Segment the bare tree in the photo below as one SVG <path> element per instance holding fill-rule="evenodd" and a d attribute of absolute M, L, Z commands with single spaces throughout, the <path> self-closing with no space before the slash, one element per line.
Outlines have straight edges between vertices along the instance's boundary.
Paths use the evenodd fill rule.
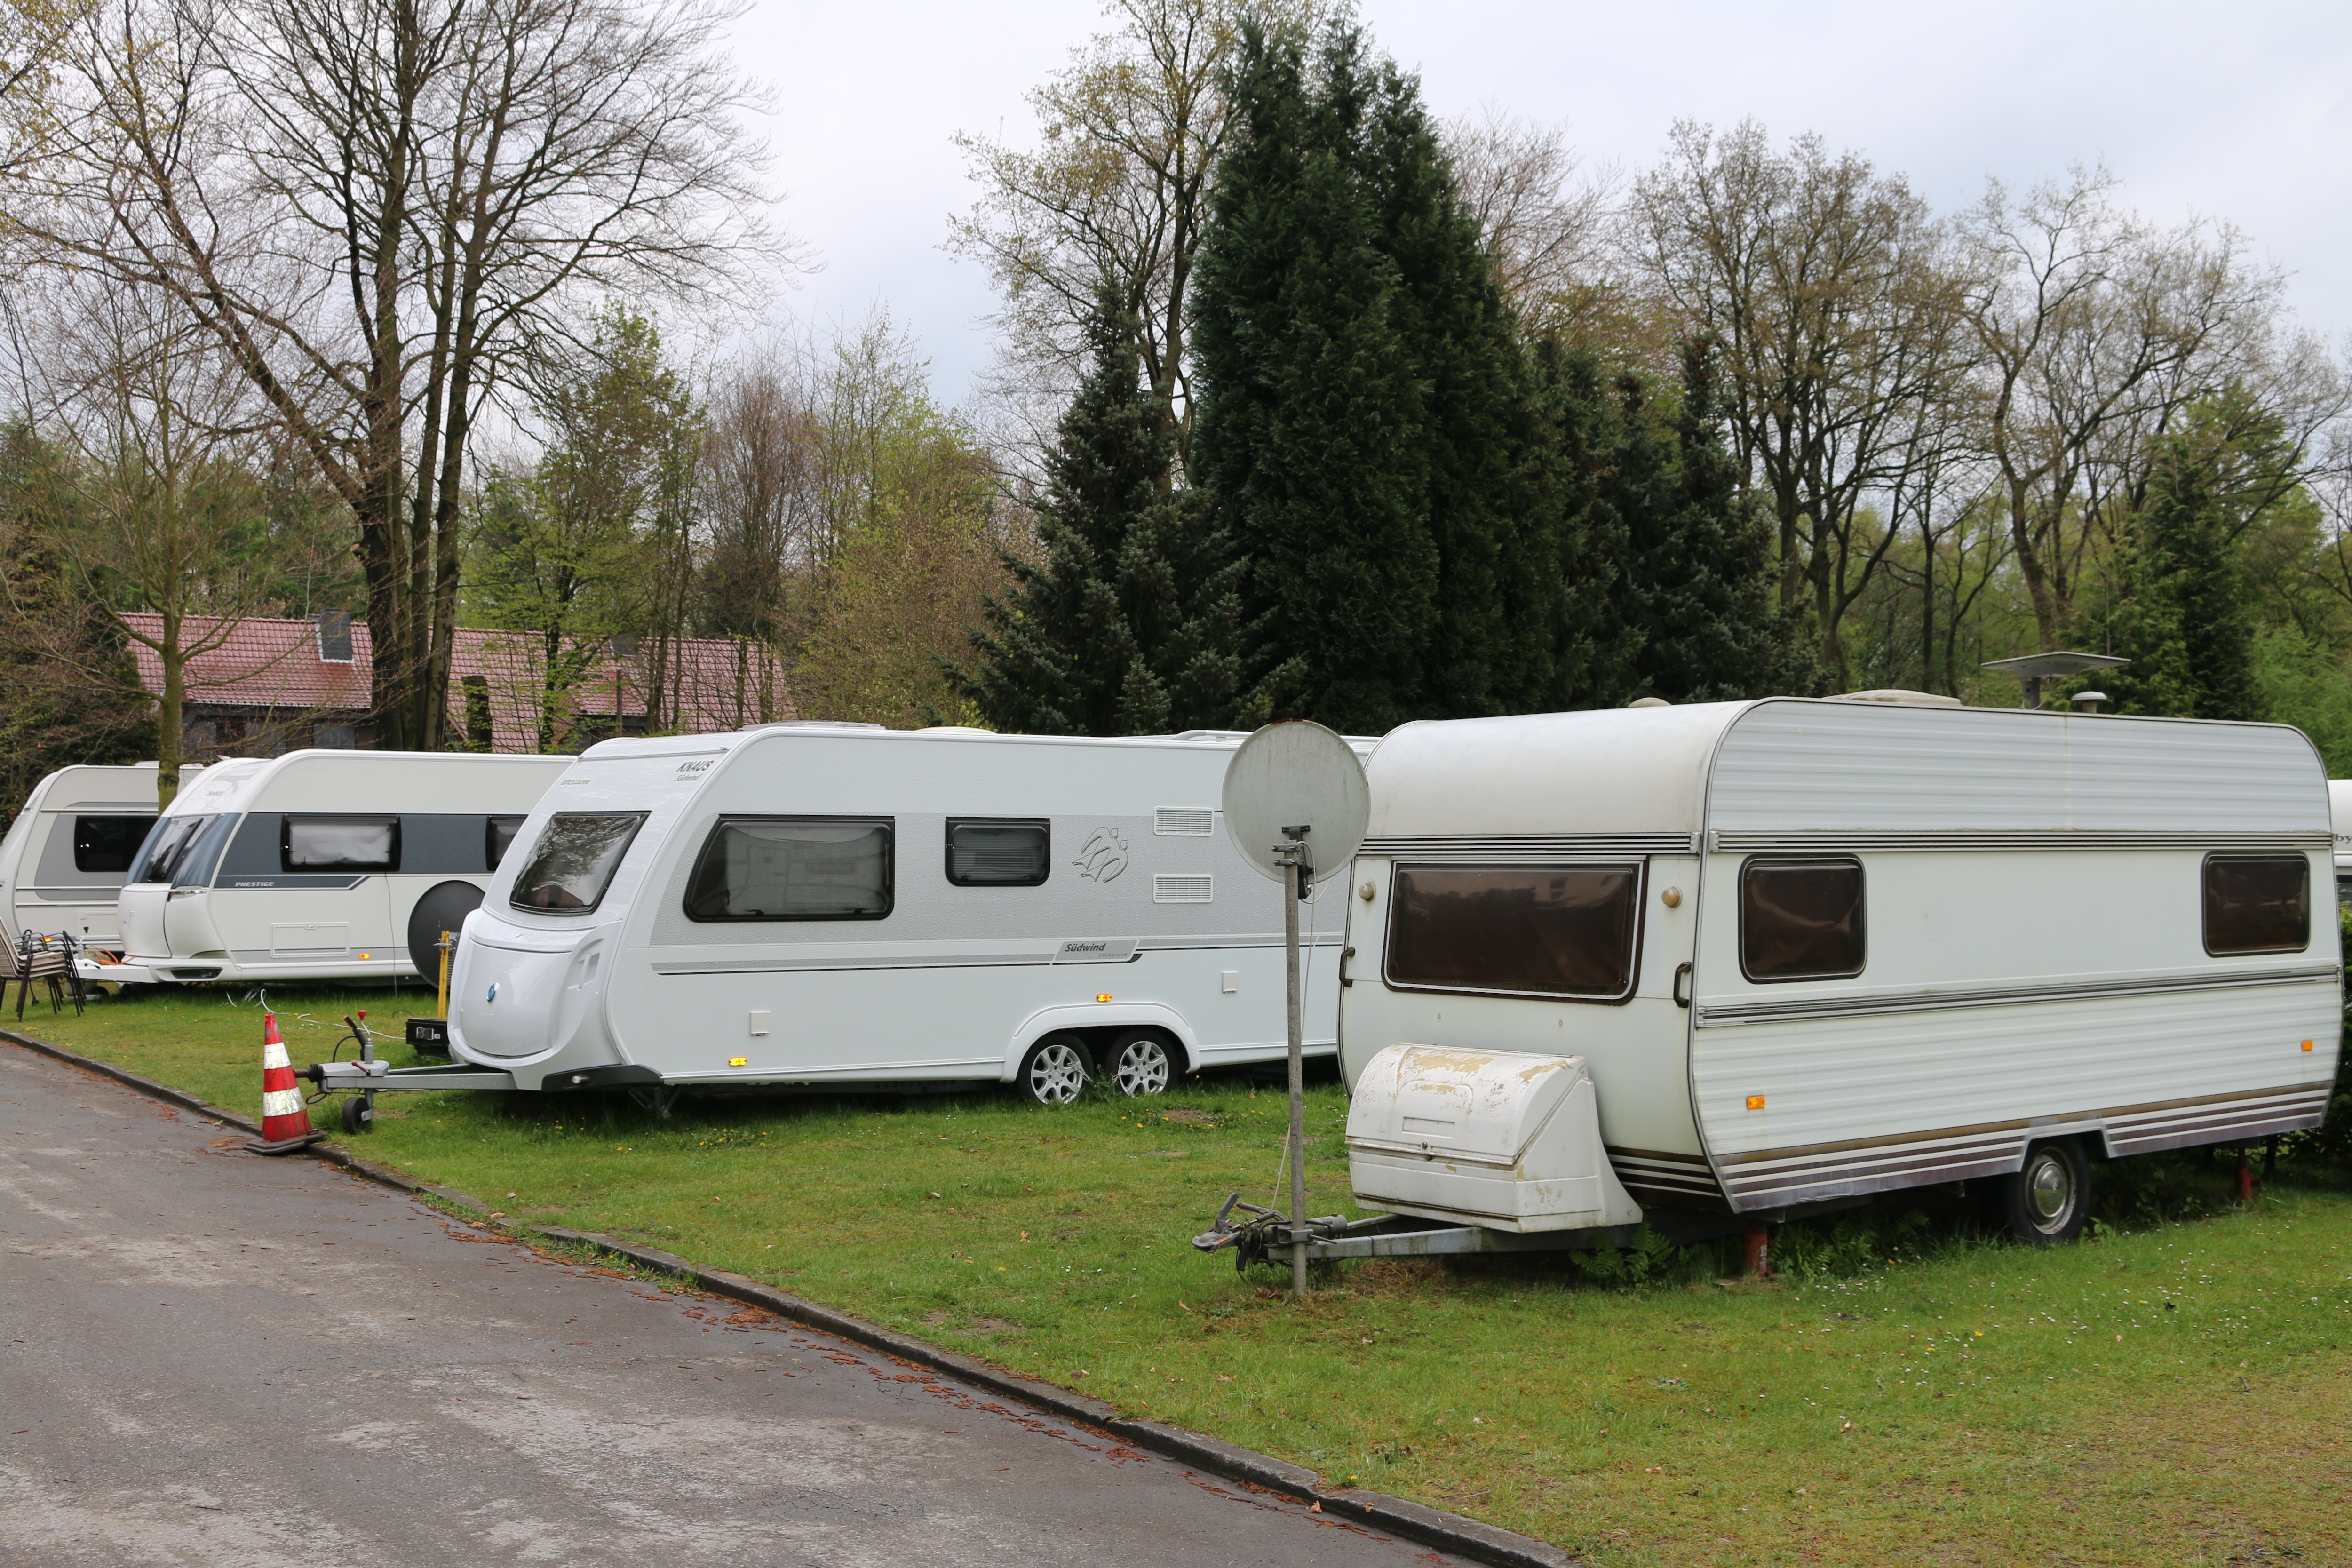
<path fill-rule="evenodd" d="M 51 291 L 52 309 L 37 355 L 48 398 L 47 425 L 66 437 L 73 458 L 62 476 L 75 503 L 56 520 L 48 542 L 98 604 L 153 613 L 152 626 L 124 617 L 123 633 L 152 652 L 160 675 L 156 720 L 160 799 L 169 804 L 185 753 L 183 720 L 190 663 L 228 643 L 247 619 L 273 611 L 286 566 L 268 534 L 264 491 L 278 430 L 269 410 L 216 342 L 172 297 L 89 275 Z M 94 688 L 103 689 L 128 674 L 110 663 L 89 664 L 63 647 L 55 654 Z"/>
<path fill-rule="evenodd" d="M 1957 430 L 1950 414 L 1970 362 L 1946 234 L 1907 186 L 1852 153 L 1832 158 L 1817 137 L 1804 136 L 1775 153 L 1762 127 L 1749 121 L 1721 136 L 1689 121 L 1676 124 L 1670 160 L 1637 181 L 1631 206 L 1634 232 L 1651 282 L 1687 331 L 1711 332 L 1724 343 L 1727 403 L 1735 450 L 1778 521 L 1781 603 L 1810 605 L 1826 664 L 1842 683 L 1847 670 L 1839 622 L 1884 562 L 1897 532 L 1882 520 L 1905 507 L 1904 492 Z"/>
<path fill-rule="evenodd" d="M 732 9 L 709 0 L 666 5 L 612 0 L 114 0 L 77 29 L 68 62 L 79 100 L 78 155 L 28 203 L 26 225 L 58 258 L 171 295 L 213 334 L 354 518 L 373 633 L 378 732 L 386 745 L 436 749 L 443 743 L 458 570 L 458 514 L 470 435 L 480 410 L 585 317 L 584 298 L 705 296 L 739 286 L 755 264 L 781 254 L 755 217 L 757 154 L 736 128 L 747 91 L 713 52 Z"/>
<path fill-rule="evenodd" d="M 75 25 L 92 10 L 99 0 L 0 0 L 0 179 L 15 174 L 54 150 L 59 124 L 57 110 L 58 66 Z"/>
<path fill-rule="evenodd" d="M 1964 223 L 1976 257 L 1967 309 L 1989 384 L 1984 445 L 1999 473 L 2000 499 L 2017 563 L 2030 593 L 2042 647 L 2059 647 L 2070 634 L 2094 532 L 2136 508 L 2156 439 L 2189 408 L 2263 368 L 2284 283 L 2278 272 L 2249 264 L 2242 237 L 2227 226 L 2194 224 L 2159 232 L 2118 208 L 2111 198 L 2116 182 L 2105 169 L 2077 167 L 2065 183 L 2038 186 L 2019 202 L 1996 182 Z"/>
<path fill-rule="evenodd" d="M 1105 10 L 1119 26 L 1073 50 L 1068 66 L 1028 95 L 1040 139 L 1033 151 L 978 134 L 956 138 L 985 193 L 968 216 L 951 221 L 950 249 L 986 265 L 1003 302 L 998 322 L 1004 333 L 1000 391 L 1013 401 L 1040 388 L 1056 410 L 1085 356 L 1085 327 L 1105 287 L 1139 324 L 1144 375 L 1156 393 L 1181 468 L 1189 453 L 1191 402 L 1185 305 L 1214 168 L 1229 123 L 1218 76 L 1247 10 L 1276 27 L 1309 27 L 1327 8 L 1319 0 L 1112 0 Z"/>
<path fill-rule="evenodd" d="M 1622 179 L 1613 166 L 1580 179 L 1581 164 L 1561 128 L 1547 127 L 1489 109 L 1478 120 L 1456 120 L 1445 128 L 1445 144 L 1459 199 L 1478 226 L 1502 292 L 1528 336 L 1551 335 L 1581 345 L 1606 341 L 1622 348 L 1633 335 L 1624 316 L 1628 289 L 1613 264 L 1611 229 Z"/>

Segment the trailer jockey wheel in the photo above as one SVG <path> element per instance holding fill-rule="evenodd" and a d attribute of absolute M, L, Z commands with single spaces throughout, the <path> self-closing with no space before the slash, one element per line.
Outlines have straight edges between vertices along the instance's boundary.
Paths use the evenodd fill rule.
<path fill-rule="evenodd" d="M 1066 1105 L 1079 1098 L 1092 1075 L 1092 1064 L 1084 1043 L 1076 1035 L 1054 1034 L 1041 1039 L 1025 1054 L 1015 1080 L 1023 1093 L 1035 1103 L 1051 1106 Z"/>
<path fill-rule="evenodd" d="M 1160 1094 L 1167 1089 L 1176 1070 L 1172 1053 L 1166 1039 L 1154 1030 L 1135 1030 L 1118 1036 L 1108 1047 L 1109 1075 L 1121 1094 L 1130 1097 Z"/>
<path fill-rule="evenodd" d="M 2020 1172 L 2004 1179 L 2000 1205 L 2003 1219 L 2013 1235 L 2032 1245 L 2044 1247 L 2074 1241 L 2081 1235 L 2089 1213 L 2090 1176 L 2087 1162 L 2076 1139 L 2063 1138 L 2031 1145 Z"/>
<path fill-rule="evenodd" d="M 354 1134 L 369 1130 L 373 1121 L 373 1096 L 366 1093 L 355 1093 L 345 1096 L 341 1110 L 341 1121 L 345 1132 Z"/>

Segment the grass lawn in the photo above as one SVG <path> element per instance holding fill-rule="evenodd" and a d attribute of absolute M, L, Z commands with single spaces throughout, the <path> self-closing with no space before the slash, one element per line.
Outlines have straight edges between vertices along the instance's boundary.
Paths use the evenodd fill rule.
<path fill-rule="evenodd" d="M 2281 1178 L 2247 1211 L 2228 1203 L 2230 1171 L 2194 1159 L 2115 1166 L 2098 1239 L 2046 1253 L 1972 1238 L 1950 1200 L 1907 1198 L 1784 1232 L 1778 1256 L 1799 1272 L 1778 1285 L 1721 1284 L 1706 1248 L 1654 1259 L 1652 1279 L 1617 1285 L 1556 1258 L 1336 1266 L 1305 1306 L 1290 1303 L 1271 1269 L 1244 1278 L 1186 1245 L 1230 1189 L 1264 1202 L 1276 1184 L 1286 1109 L 1278 1092 L 1226 1079 L 1185 1081 L 1158 1103 L 1097 1099 L 1050 1112 L 997 1095 L 688 1099 L 665 1124 L 619 1100 L 452 1095 L 384 1097 L 366 1154 L 486 1199 L 508 1215 L 633 1237 L 1156 1416 L 1555 1542 L 1601 1564 L 2352 1562 L 2352 1186 Z M 26 1030 L 257 1116 L 259 1013 L 209 991 L 101 1002 L 82 1018 L 26 1015 Z M 394 1038 L 403 998 L 285 992 L 273 996 L 297 1066 L 322 1055 L 361 999 Z M 1346 1208 L 1342 1094 L 1328 1083 L 1309 1094 L 1311 1210 Z"/>

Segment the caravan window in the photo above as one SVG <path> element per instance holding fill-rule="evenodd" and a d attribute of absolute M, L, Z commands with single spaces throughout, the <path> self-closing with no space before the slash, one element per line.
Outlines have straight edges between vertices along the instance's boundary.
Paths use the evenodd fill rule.
<path fill-rule="evenodd" d="M 593 910 L 600 902 L 646 813 L 566 812 L 551 816 L 534 847 L 530 862 L 516 878 L 509 902 L 518 909 L 546 912 L 573 913 Z"/>
<path fill-rule="evenodd" d="M 1026 821 L 950 819 L 946 825 L 946 867 L 949 882 L 961 887 L 1008 886 L 1029 887 L 1045 883 L 1050 870 L 1050 826 L 1045 820 Z"/>
<path fill-rule="evenodd" d="M 2309 864 L 2302 856 L 2215 856 L 2207 857 L 2203 866 L 2203 927 L 2205 950 L 2211 955 L 2301 951 L 2308 946 L 2310 936 Z"/>
<path fill-rule="evenodd" d="M 1740 910 L 1741 963 L 1747 978 L 1754 982 L 1849 977 L 1862 973 L 1865 961 L 1863 868 L 1857 860 L 1841 859 L 1751 860 L 1742 867 Z"/>
<path fill-rule="evenodd" d="M 697 921 L 845 920 L 867 920 L 887 918 L 893 907 L 893 823 L 890 818 L 721 817 L 701 850 L 685 900 L 685 913 Z"/>
<path fill-rule="evenodd" d="M 1547 868 L 1399 868 L 1386 949 L 1385 977 L 1391 987 L 1527 994 L 1612 1002 L 1630 997 L 1634 976 L 1641 867 L 1627 864 Z"/>
<path fill-rule="evenodd" d="M 130 880 L 143 883 L 172 883 L 203 828 L 215 819 L 211 816 L 160 816 L 131 868 Z"/>
<path fill-rule="evenodd" d="M 103 874 L 125 872 L 131 864 L 156 818 L 146 816 L 78 816 L 75 820 L 73 841 L 73 861 L 78 872 Z"/>
<path fill-rule="evenodd" d="M 399 868 L 400 823 L 398 816 L 310 816 L 289 815 L 281 819 L 281 866 L 284 872 L 341 871 L 394 872 Z"/>
<path fill-rule="evenodd" d="M 526 818 L 522 816 L 493 816 L 486 818 L 485 839 L 485 861 L 488 870 L 496 871 Z"/>

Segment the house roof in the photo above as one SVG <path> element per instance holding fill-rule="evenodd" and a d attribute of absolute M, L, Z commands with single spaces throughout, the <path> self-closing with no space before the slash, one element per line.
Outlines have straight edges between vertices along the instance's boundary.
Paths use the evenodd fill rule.
<path fill-rule="evenodd" d="M 371 707 L 372 641 L 366 622 L 350 623 L 351 660 L 323 658 L 321 627 L 313 620 L 253 619 L 232 623 L 212 617 L 186 617 L 182 643 L 205 647 L 184 665 L 184 700 L 188 705 L 247 710 L 289 719 L 298 716 L 363 718 Z M 688 639 L 670 645 L 663 673 L 664 727 L 693 731 L 721 730 L 795 714 L 780 663 L 772 650 L 738 639 Z M 480 676 L 489 701 L 495 752 L 535 751 L 546 661 L 542 641 L 530 634 L 459 627 L 455 634 L 448 719 L 453 731 L 467 728 L 466 678 Z M 619 657 L 600 647 L 585 675 L 564 697 L 567 712 L 644 720 L 654 649 L 642 642 L 635 652 Z M 131 645 L 142 684 L 151 694 L 161 695 L 162 662 L 152 647 L 133 637 Z M 161 637 L 161 615 L 133 611 L 121 618 L 142 636 Z"/>

